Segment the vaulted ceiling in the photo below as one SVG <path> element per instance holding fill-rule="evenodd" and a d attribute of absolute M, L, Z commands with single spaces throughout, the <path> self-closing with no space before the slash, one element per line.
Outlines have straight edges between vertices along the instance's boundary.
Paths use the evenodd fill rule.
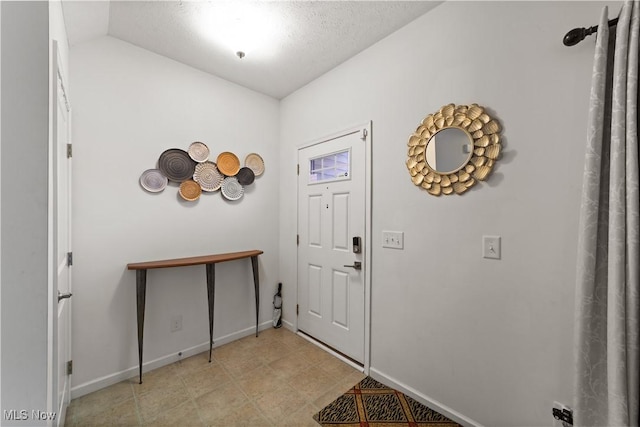
<path fill-rule="evenodd" d="M 193 1 L 75 1 L 63 0 L 63 9 L 69 40 L 72 46 L 106 35 L 111 36 L 278 99 L 286 96 L 440 4 L 442 1 L 247 1 L 243 0 Z M 236 51 L 243 51 L 246 56 L 240 59 Z"/>

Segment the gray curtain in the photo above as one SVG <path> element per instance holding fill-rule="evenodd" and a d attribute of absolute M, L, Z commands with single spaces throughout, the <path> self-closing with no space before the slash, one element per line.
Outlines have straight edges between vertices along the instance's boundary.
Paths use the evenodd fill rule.
<path fill-rule="evenodd" d="M 578 426 L 638 426 L 639 422 L 639 256 L 639 213 L 637 111 L 638 84 L 638 48 L 640 11 L 638 1 L 626 1 L 620 13 L 618 25 L 609 31 L 607 7 L 603 11 L 598 29 L 593 74 L 581 210 L 577 268 L 575 350 L 576 371 L 575 382 L 574 423 Z"/>

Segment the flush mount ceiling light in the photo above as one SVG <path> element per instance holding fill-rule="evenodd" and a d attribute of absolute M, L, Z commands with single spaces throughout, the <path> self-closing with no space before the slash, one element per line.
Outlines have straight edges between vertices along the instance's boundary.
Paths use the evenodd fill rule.
<path fill-rule="evenodd" d="M 274 49 L 280 36 L 282 27 L 280 17 L 270 10 L 270 2 L 250 1 L 217 1 L 207 3 L 199 15 L 199 27 L 204 36 L 215 43 L 228 49 L 241 59 L 248 55 L 268 56 Z"/>

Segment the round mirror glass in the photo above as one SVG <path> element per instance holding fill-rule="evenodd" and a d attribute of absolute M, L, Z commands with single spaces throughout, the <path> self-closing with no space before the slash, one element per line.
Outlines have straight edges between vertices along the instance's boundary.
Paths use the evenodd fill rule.
<path fill-rule="evenodd" d="M 425 154 L 427 163 L 431 169 L 441 174 L 447 174 L 455 172 L 465 166 L 471 158 L 473 151 L 473 141 L 470 134 L 463 129 L 455 127 L 449 127 L 440 130 L 430 138 L 427 144 Z"/>

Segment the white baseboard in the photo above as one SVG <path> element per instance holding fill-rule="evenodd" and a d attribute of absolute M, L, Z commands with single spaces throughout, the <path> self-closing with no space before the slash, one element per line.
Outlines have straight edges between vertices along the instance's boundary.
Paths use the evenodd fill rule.
<path fill-rule="evenodd" d="M 285 328 L 295 333 L 297 332 L 294 324 L 288 321 L 283 319 L 282 322 Z"/>
<path fill-rule="evenodd" d="M 464 426 L 475 427 L 481 427 L 483 425 L 463 415 L 435 400 L 423 394 L 401 382 L 398 381 L 384 373 L 375 369 L 374 367 L 370 367 L 370 375 L 372 378 L 398 390 L 436 411 L 456 422 Z"/>
<path fill-rule="evenodd" d="M 137 365 L 122 371 L 118 372 L 72 387 L 71 392 L 71 400 L 101 389 L 136 376 L 140 373 Z M 143 363 L 143 373 L 155 369 L 174 363 L 180 360 L 209 350 L 209 341 L 206 342 L 180 351 L 183 355 L 178 357 L 177 352 Z M 215 338 L 214 348 L 224 345 L 255 333 L 255 327 L 250 327 L 237 332 L 220 337 Z M 261 331 L 269 328 L 273 326 L 273 321 L 269 320 L 260 324 L 258 329 Z"/>

